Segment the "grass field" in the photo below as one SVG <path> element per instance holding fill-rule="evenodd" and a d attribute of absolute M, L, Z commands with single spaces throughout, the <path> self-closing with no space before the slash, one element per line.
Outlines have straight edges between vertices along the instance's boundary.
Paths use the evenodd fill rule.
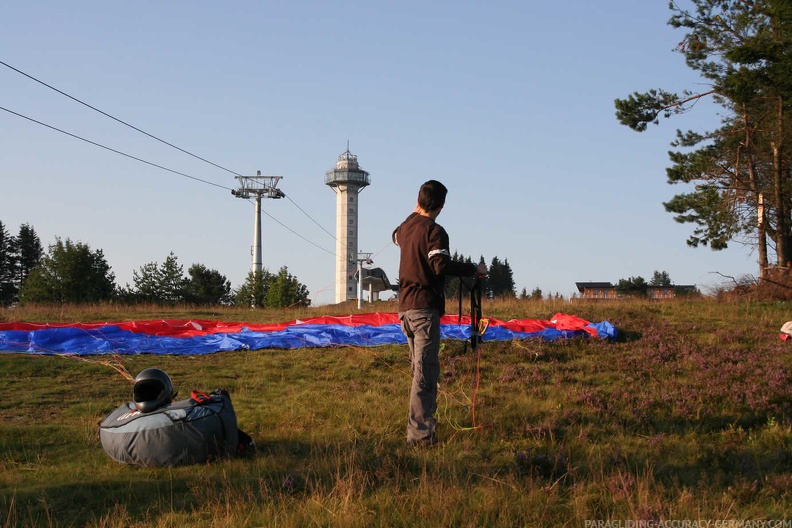
<path fill-rule="evenodd" d="M 460 342 L 443 342 L 438 419 L 441 446 L 427 451 L 406 446 L 404 439 L 410 373 L 405 346 L 228 352 L 203 356 L 93 356 L 86 360 L 0 353 L 0 527 L 151 527 L 596 526 L 591 521 L 780 520 L 792 517 L 792 344 L 779 341 L 778 330 L 792 315 L 789 303 L 721 303 L 705 300 L 683 302 L 566 303 L 562 301 L 486 303 L 484 315 L 500 319 L 548 319 L 558 311 L 616 324 L 621 336 L 615 344 L 593 340 L 489 342 L 481 346 L 480 386 L 473 409 L 478 359 Z M 231 393 L 240 426 L 257 440 L 258 456 L 179 468 L 133 468 L 116 463 L 103 452 L 97 422 L 131 397 L 131 384 L 117 369 L 133 374 L 152 365 L 167 371 L 183 398 L 193 389 L 225 388 Z M 187 318 L 266 322 L 354 312 L 353 306 L 277 311 L 168 309 L 154 306 L 132 308 L 106 305 L 90 307 L 37 307 L 0 310 L 0 320 L 73 322 Z M 394 311 L 394 305 L 382 303 L 366 310 Z"/>

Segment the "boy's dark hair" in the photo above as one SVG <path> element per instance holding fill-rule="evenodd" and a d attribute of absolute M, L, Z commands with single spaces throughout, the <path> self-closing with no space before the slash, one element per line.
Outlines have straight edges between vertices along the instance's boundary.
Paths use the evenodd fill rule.
<path fill-rule="evenodd" d="M 447 189 L 441 182 L 434 180 L 429 180 L 421 186 L 418 197 L 418 203 L 421 208 L 428 212 L 434 211 L 443 207 L 444 205 L 447 193 Z"/>

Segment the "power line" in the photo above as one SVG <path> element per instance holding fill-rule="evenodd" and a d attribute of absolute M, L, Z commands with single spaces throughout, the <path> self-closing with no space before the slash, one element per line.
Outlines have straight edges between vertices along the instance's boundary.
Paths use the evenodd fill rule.
<path fill-rule="evenodd" d="M 203 183 L 227 190 L 233 189 L 171 169 L 104 145 L 61 129 L 11 110 L 1 106 L 0 109 L 9 113 L 50 129 L 82 141 L 109 151 L 146 164 L 187 178 Z M 282 222 L 265 211 L 264 214 L 289 231 L 314 246 L 334 256 L 335 253 L 321 247 L 295 231 Z"/>
<path fill-rule="evenodd" d="M 265 211 L 262 210 L 263 213 L 279 224 L 286 229 L 304 240 L 310 244 L 321 250 L 326 252 L 334 256 L 336 255 L 335 252 L 326 249 L 318 245 L 304 237 L 281 222 Z"/>
<path fill-rule="evenodd" d="M 210 161 L 175 145 L 143 130 L 104 111 L 41 80 L 1 60 L 0 64 L 52 90 L 113 120 L 137 131 L 145 135 L 177 150 L 237 176 L 244 176 L 237 172 Z M 229 188 L 206 181 L 175 171 L 171 170 L 99 144 L 87 140 L 56 128 L 15 113 L 17 115 L 71 136 L 134 159 L 168 171 L 212 185 L 227 189 Z M 336 238 L 289 197 L 287 197 L 290 201 L 313 222 L 334 239 Z M 295 232 L 298 236 L 303 237 Z M 14 113 L 9 110 L 4 110 Z"/>
<path fill-rule="evenodd" d="M 227 190 L 232 190 L 230 188 L 177 171 L 118 150 L 101 144 L 42 122 L 35 119 L 13 111 L 4 107 L 0 106 L 0 110 L 2 110 L 37 124 L 93 145 L 123 156 L 127 157 L 146 164 L 193 180 Z"/>
<path fill-rule="evenodd" d="M 286 198 L 292 203 L 311 220 L 319 227 L 329 235 L 335 240 L 337 240 L 335 236 L 327 230 L 314 219 L 287 195 L 286 194 Z"/>
<path fill-rule="evenodd" d="M 160 138 L 110 114 L 41 80 L 1 60 L 0 64 L 74 101 L 134 130 L 188 155 L 241 178 L 241 174 L 206 159 Z M 233 190 L 227 187 L 180 172 L 106 146 L 18 113 L 6 108 L 0 107 L 4 111 L 72 137 L 129 158 L 187 178 L 228 190 Z M 310 244 L 330 254 L 335 255 L 335 253 L 321 247 L 298 233 L 271 215 L 265 212 L 266 215 L 286 229 Z M 287 196 L 290 201 L 313 222 L 334 239 L 333 235 L 322 226 L 293 200 Z"/>
<path fill-rule="evenodd" d="M 242 176 L 242 175 L 190 152 L 149 133 L 95 107 L 28 74 L 0 60 L 0 64 L 40 84 L 65 96 L 95 111 L 143 134 L 162 143 L 200 160 L 237 176 Z"/>
<path fill-rule="evenodd" d="M 1 60 L 0 59 L 0 64 L 26 77 L 31 80 L 36 82 L 72 100 L 103 115 L 103 116 L 108 117 L 113 120 L 141 133 L 166 145 L 186 154 L 225 171 L 238 176 L 243 176 L 234 170 L 228 169 L 224 167 L 186 150 L 145 131 L 135 126 L 130 124 L 125 121 L 114 116 L 108 113 L 69 94 L 29 74 Z M 290 202 L 314 223 L 321 229 L 335 240 L 335 236 L 323 227 L 306 212 L 295 202 L 291 198 L 287 196 Z M 131 157 L 145 163 L 149 163 L 147 161 L 136 158 L 127 155 L 122 152 L 114 151 L 125 156 Z M 168 169 L 164 169 L 180 175 L 191 178 L 193 177 Z M 97 144 L 90 141 L 88 143 L 92 143 L 103 148 L 109 148 Z M 78 139 L 83 139 L 83 141 L 88 141 L 84 139 L 76 136 L 72 136 Z M 66 132 L 56 129 L 55 129 L 66 134 L 73 135 Z M 43 123 L 38 123 L 44 126 L 50 126 Z M 150 164 L 160 168 L 164 168 L 154 164 Z M 227 187 L 223 187 L 221 188 L 227 189 Z M 26 117 L 24 116 L 20 115 L 20 117 Z M 297 235 L 300 236 L 302 239 L 302 235 Z M 206 183 L 211 183 L 209 182 L 203 182 Z"/>

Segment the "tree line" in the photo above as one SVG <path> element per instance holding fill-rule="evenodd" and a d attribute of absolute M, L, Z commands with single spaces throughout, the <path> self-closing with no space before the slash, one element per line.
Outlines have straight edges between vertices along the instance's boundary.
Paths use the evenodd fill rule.
<path fill-rule="evenodd" d="M 619 279 L 615 287 L 616 291 L 622 296 L 635 297 L 646 297 L 650 287 L 670 287 L 674 286 L 667 271 L 659 271 L 655 270 L 652 277 L 648 282 L 641 276 L 632 277 Z M 696 296 L 701 294 L 697 288 L 683 287 L 674 287 L 676 296 Z"/>
<path fill-rule="evenodd" d="M 487 299 L 498 299 L 519 298 L 523 300 L 541 300 L 546 297 L 538 286 L 529 294 L 524 287 L 518 297 L 512 272 L 508 259 L 501 259 L 495 255 L 488 265 L 488 275 L 483 279 L 482 292 Z M 445 277 L 445 294 L 447 299 L 457 298 L 461 287 L 463 295 L 467 294 L 468 290 L 473 284 L 472 279 L 461 279 L 454 277 Z M 455 261 L 470 264 L 474 262 L 471 257 L 462 255 L 455 251 L 451 258 Z M 476 262 L 487 264 L 483 254 Z M 556 293 L 555 298 L 560 299 L 561 295 Z M 462 282 L 466 286 L 460 286 Z M 547 298 L 553 298 L 549 294 Z"/>
<path fill-rule="evenodd" d="M 17 236 L 12 236 L 0 220 L 0 306 L 18 303 L 91 303 L 111 301 L 127 304 L 150 303 L 154 304 L 229 305 L 275 308 L 310 305 L 309 290 L 284 265 L 275 273 L 265 269 L 257 273 L 250 272 L 242 285 L 235 289 L 224 275 L 199 263 L 192 264 L 186 272 L 173 251 L 161 262 L 151 261 L 134 270 L 132 283 L 121 287 L 116 284 L 115 276 L 101 249 L 95 250 L 85 243 L 59 238 L 45 250 L 33 227 L 26 223 L 21 226 Z M 507 258 L 503 260 L 496 256 L 488 264 L 488 273 L 482 282 L 483 294 L 488 298 L 517 298 L 512 270 Z M 458 297 L 461 284 L 457 278 L 446 277 L 445 288 L 447 298 Z M 529 297 L 524 288 L 520 298 L 542 299 L 542 292 L 537 287 Z M 455 252 L 451 259 L 472 264 L 472 258 Z M 477 262 L 487 264 L 482 254 Z"/>
<path fill-rule="evenodd" d="M 235 305 L 276 308 L 310 304 L 308 289 L 283 266 L 276 274 L 265 270 L 259 273 L 249 273 L 245 283 L 233 291 L 230 281 L 218 271 L 198 263 L 190 265 L 186 275 L 176 256 L 171 252 L 162 263 L 150 262 L 133 271 L 133 284 L 117 287 L 115 277 L 101 250 L 92 250 L 87 244 L 59 238 L 44 251 L 40 240 L 32 226 L 23 223 L 17 236 L 12 236 L 0 221 L 0 306 L 16 303 L 92 303 L 106 301 L 115 301 L 130 304 L 138 303 L 212 305 Z"/>
<path fill-rule="evenodd" d="M 483 295 L 490 299 L 497 298 L 501 298 L 516 297 L 515 284 L 513 277 L 513 273 L 507 259 L 501 261 L 497 256 L 493 258 L 488 266 L 488 275 L 483 279 L 482 288 Z M 468 286 L 461 286 L 460 279 L 453 277 L 446 277 L 445 282 L 445 296 L 450 299 L 457 297 L 461 287 L 463 295 L 467 293 L 467 288 L 472 287 L 472 283 L 469 279 L 464 283 Z M 471 264 L 473 263 L 472 257 L 464 256 L 455 251 L 451 258 L 453 261 Z M 477 262 L 486 264 L 483 254 Z"/>

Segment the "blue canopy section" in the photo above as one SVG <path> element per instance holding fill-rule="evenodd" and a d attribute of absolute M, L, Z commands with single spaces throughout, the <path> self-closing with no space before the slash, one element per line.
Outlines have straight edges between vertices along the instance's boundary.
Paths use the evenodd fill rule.
<path fill-rule="evenodd" d="M 255 331 L 243 326 L 240 331 L 229 333 L 222 332 L 180 337 L 133 332 L 113 324 L 92 328 L 68 327 L 48 327 L 32 330 L 0 330 L 0 352 L 7 353 L 95 355 L 102 354 L 142 354 L 197 355 L 236 350 L 289 349 L 313 347 L 368 346 L 407 344 L 399 324 L 366 325 L 317 324 L 296 324 L 276 331 Z M 590 335 L 583 330 L 562 330 L 546 328 L 536 332 L 517 332 L 502 326 L 489 326 L 482 337 L 483 342 L 538 338 L 549 341 Z M 468 340 L 471 332 L 470 324 L 441 324 L 441 339 Z M 609 322 L 589 323 L 588 328 L 595 330 L 598 337 L 605 339 L 616 339 L 617 329 Z"/>

